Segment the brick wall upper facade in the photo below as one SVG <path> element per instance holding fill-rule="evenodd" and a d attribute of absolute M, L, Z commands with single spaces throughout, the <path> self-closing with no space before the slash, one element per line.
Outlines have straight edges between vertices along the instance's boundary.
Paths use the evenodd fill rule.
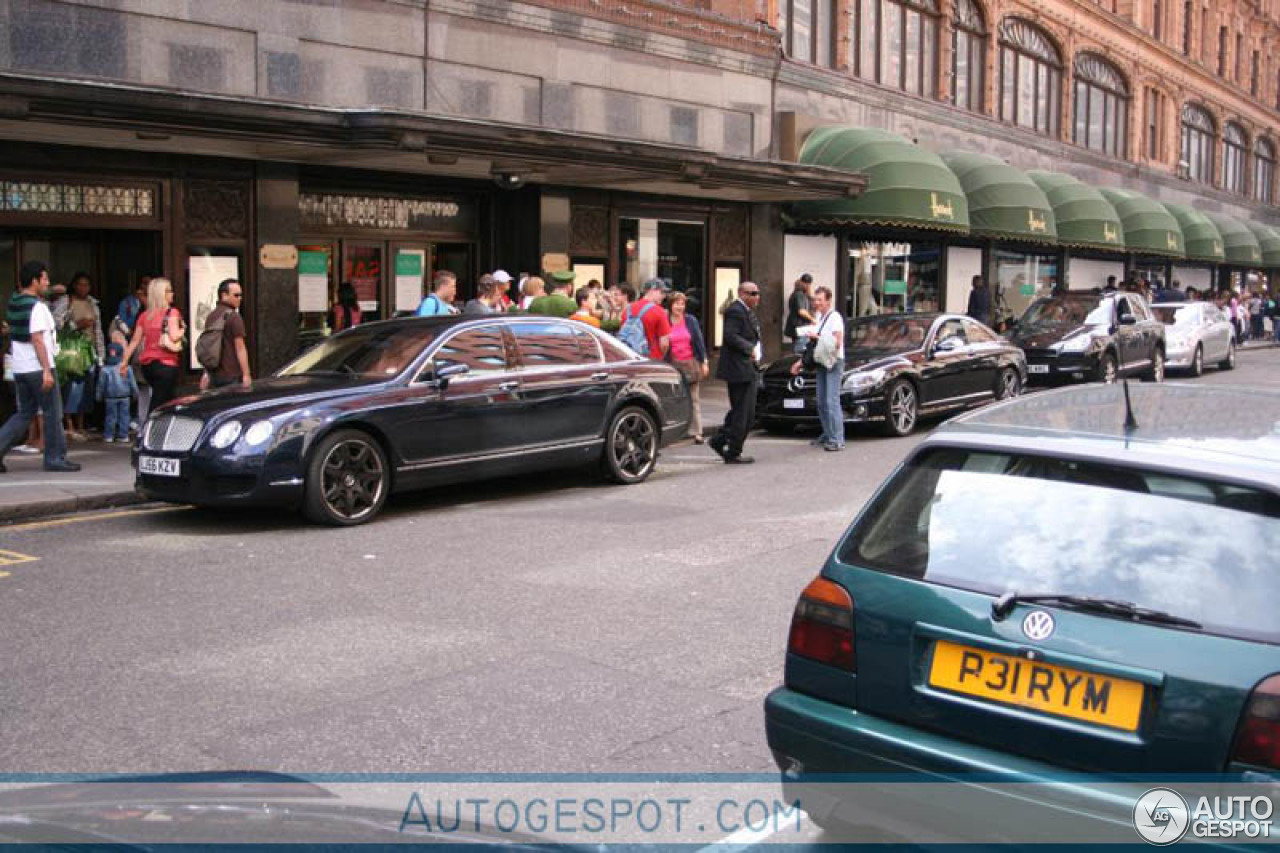
<path fill-rule="evenodd" d="M 1245 192 L 1230 200 L 1248 203 L 1254 196 L 1252 156 L 1260 139 L 1280 148 L 1280 0 L 1034 0 L 972 0 L 985 22 L 986 37 L 983 109 L 974 113 L 953 107 L 953 15 L 957 0 L 907 0 L 908 5 L 934 6 L 938 32 L 932 97 L 922 97 L 855 76 L 858 0 L 831 0 L 833 51 L 829 68 L 791 62 L 778 98 L 779 107 L 816 117 L 910 130 L 912 138 L 989 136 L 991 146 L 1012 148 L 1010 160 L 1019 166 L 1044 168 L 1055 160 L 1087 164 L 1129 179 L 1138 169 L 1176 179 L 1181 173 L 1181 108 L 1189 103 L 1204 107 L 1214 118 L 1216 133 L 1212 185 L 1194 187 L 1196 193 L 1223 186 L 1223 130 L 1229 121 L 1243 129 L 1250 147 Z M 1056 134 L 1031 133 L 1000 117 L 1001 23 L 1010 18 L 1020 18 L 1042 31 L 1061 58 L 1061 79 Z M 1128 89 L 1128 106 L 1118 154 L 1090 150 L 1073 142 L 1075 60 L 1084 53 L 1099 56 L 1118 70 Z M 786 30 L 785 5 L 777 23 Z M 1183 25 L 1190 21 L 1191 35 L 1184 40 Z M 1226 50 L 1219 75 L 1219 45 Z M 1272 199 L 1280 193 L 1273 180 Z M 1154 135 L 1147 131 L 1154 117 Z"/>

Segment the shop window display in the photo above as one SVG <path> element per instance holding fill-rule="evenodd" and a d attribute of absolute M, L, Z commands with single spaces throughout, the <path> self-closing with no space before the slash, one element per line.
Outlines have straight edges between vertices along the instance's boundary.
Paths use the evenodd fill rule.
<path fill-rule="evenodd" d="M 994 284 L 993 323 L 997 331 L 1005 331 L 1036 299 L 1051 295 L 1059 286 L 1060 280 L 1059 260 L 1056 256 L 1027 254 L 1003 250 L 993 250 L 991 254 L 993 273 L 991 280 Z"/>
<path fill-rule="evenodd" d="M 935 243 L 868 243 L 856 244 L 850 248 L 851 285 L 846 295 L 844 309 L 847 316 L 862 316 L 884 313 L 919 313 L 939 310 L 939 268 L 940 246 Z"/>

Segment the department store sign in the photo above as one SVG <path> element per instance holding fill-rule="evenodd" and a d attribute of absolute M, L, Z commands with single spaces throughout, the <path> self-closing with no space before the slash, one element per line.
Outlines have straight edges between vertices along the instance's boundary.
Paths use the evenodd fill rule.
<path fill-rule="evenodd" d="M 469 232 L 474 229 L 475 216 L 474 205 L 468 202 L 447 198 L 411 198 L 339 194 L 301 193 L 299 197 L 300 218 L 303 227 L 343 227 L 398 231 L 428 231 Z"/>

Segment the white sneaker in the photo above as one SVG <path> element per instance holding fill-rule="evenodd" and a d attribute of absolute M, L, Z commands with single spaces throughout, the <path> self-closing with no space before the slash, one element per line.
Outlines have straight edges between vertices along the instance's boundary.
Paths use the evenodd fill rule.
<path fill-rule="evenodd" d="M 33 447 L 24 443 L 23 445 L 19 445 L 12 448 L 15 452 L 34 455 L 35 454 L 39 454 L 43 452 L 41 449 Z"/>
<path fill-rule="evenodd" d="M 113 443 L 117 440 L 111 437 L 104 437 L 103 440 L 104 443 Z"/>

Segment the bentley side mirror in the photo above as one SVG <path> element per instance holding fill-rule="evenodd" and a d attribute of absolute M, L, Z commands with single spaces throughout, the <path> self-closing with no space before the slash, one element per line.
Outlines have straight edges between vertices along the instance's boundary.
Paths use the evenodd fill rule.
<path fill-rule="evenodd" d="M 437 388 L 441 391 L 446 390 L 452 378 L 464 375 L 469 373 L 469 366 L 465 364 L 455 364 L 446 365 L 433 370 L 433 380 Z"/>

